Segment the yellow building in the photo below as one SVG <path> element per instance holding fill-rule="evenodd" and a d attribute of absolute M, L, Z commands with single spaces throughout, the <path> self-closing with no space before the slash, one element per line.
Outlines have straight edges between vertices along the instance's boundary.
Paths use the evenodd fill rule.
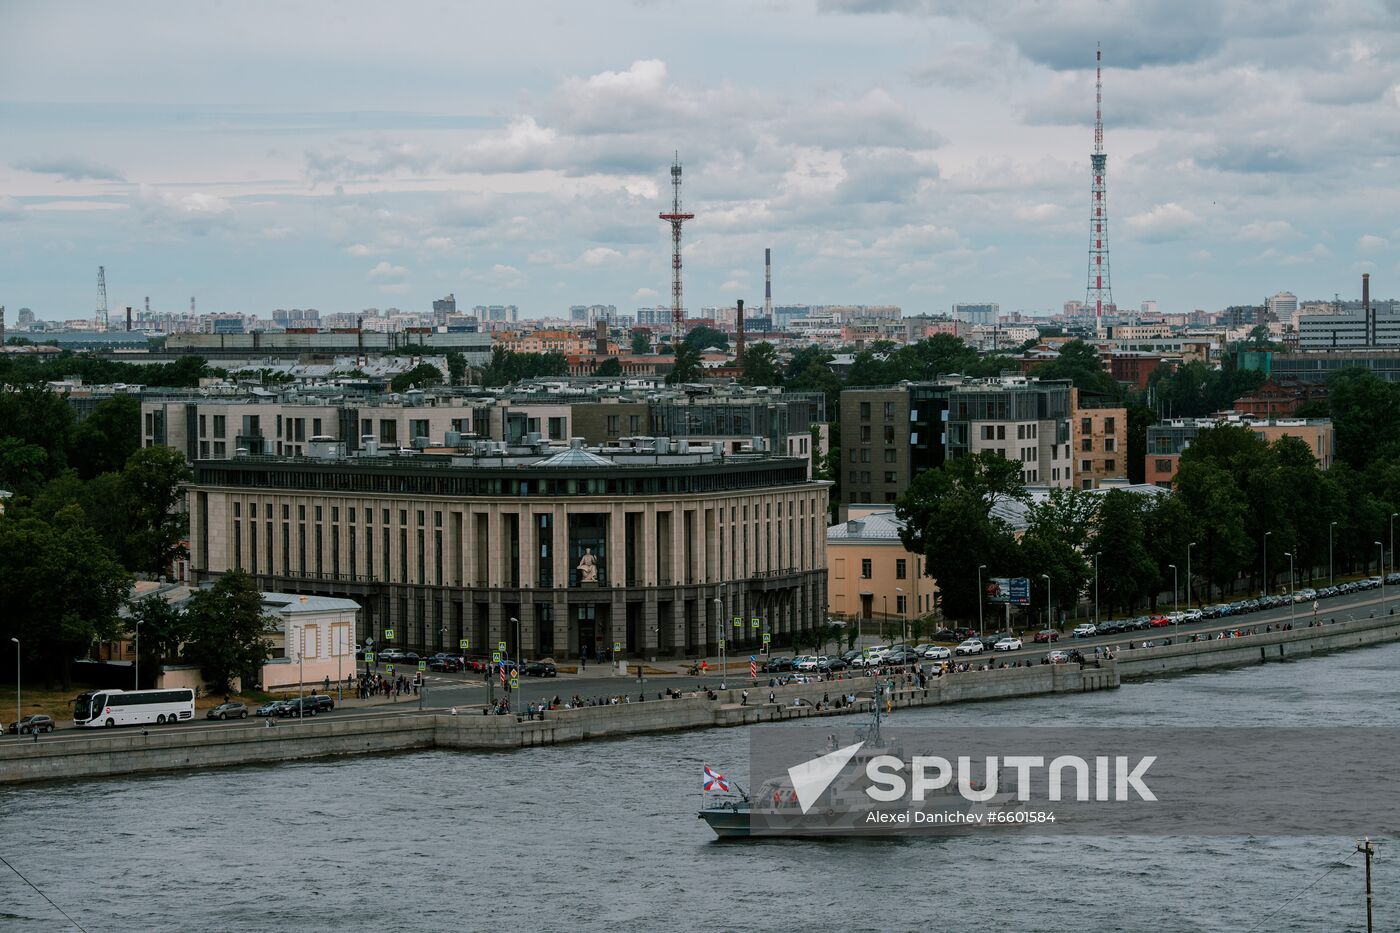
<path fill-rule="evenodd" d="M 891 510 L 875 506 L 851 505 L 848 510 L 848 520 L 827 529 L 828 593 L 828 612 L 834 619 L 882 622 L 903 622 L 923 617 L 935 611 L 936 582 L 923 575 L 923 556 L 906 550 L 899 535 L 902 525 Z"/>

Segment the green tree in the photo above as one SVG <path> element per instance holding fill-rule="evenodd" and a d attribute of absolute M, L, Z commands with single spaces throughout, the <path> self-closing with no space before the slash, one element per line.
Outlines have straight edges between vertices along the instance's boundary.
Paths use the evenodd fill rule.
<path fill-rule="evenodd" d="M 700 351 L 688 342 L 683 342 L 675 354 L 673 366 L 665 377 L 665 382 L 672 385 L 697 382 L 703 378 L 702 361 Z"/>
<path fill-rule="evenodd" d="M 126 624 L 127 634 L 134 635 L 139 630 L 140 657 L 143 673 L 148 672 L 141 685 L 152 685 L 162 663 L 175 659 L 179 656 L 182 646 L 190 639 L 189 617 L 162 596 L 153 594 L 131 604 Z"/>
<path fill-rule="evenodd" d="M 269 656 L 268 637 L 276 631 L 275 620 L 263 613 L 260 593 L 250 576 L 241 569 L 222 574 L 210 589 L 200 591 L 190 598 L 187 608 L 188 641 L 185 650 L 186 657 L 198 665 L 211 693 L 229 693 L 234 678 L 241 678 L 245 686 L 256 682 L 261 668 Z"/>
<path fill-rule="evenodd" d="M 0 637 L 19 637 L 25 657 L 38 665 L 46 685 L 57 675 L 65 687 L 71 684 L 71 658 L 85 653 L 95 640 L 111 638 L 117 633 L 117 613 L 129 590 L 132 579 L 85 521 L 80 508 L 69 506 L 47 521 L 34 516 L 0 518 L 0 603 Z"/>
<path fill-rule="evenodd" d="M 1091 576 L 1091 567 L 1084 555 L 1097 507 L 1097 501 L 1092 494 L 1076 489 L 1056 489 L 1045 500 L 1032 506 L 1027 513 L 1028 526 L 1019 543 L 1021 572 L 1032 580 L 1034 604 L 1035 582 L 1043 573 L 1051 578 L 1050 595 L 1054 602 L 1054 607 L 1062 612 L 1076 606 Z"/>
<path fill-rule="evenodd" d="M 938 582 L 944 615 L 961 620 L 975 620 L 982 595 L 975 592 L 978 565 L 986 564 L 989 576 L 1017 565 L 1017 550 L 1014 535 L 1005 521 L 991 513 L 991 506 L 1000 497 L 1024 501 L 1025 493 L 1018 464 L 1007 460 L 998 452 L 987 451 L 949 461 L 943 468 L 920 474 L 896 504 L 896 515 L 903 524 L 901 539 L 909 551 L 924 555 L 926 572 Z"/>
<path fill-rule="evenodd" d="M 0 438 L 9 440 L 0 457 L 0 481 L 13 484 L 6 487 L 15 492 L 27 491 L 19 485 L 25 482 L 32 483 L 36 477 L 42 480 L 55 476 L 66 467 L 74 419 L 73 411 L 64 399 L 41 384 L 22 385 L 11 391 L 0 391 Z M 35 452 L 30 447 L 39 448 L 42 457 Z"/>
<path fill-rule="evenodd" d="M 465 355 L 459 351 L 450 350 L 445 354 L 448 367 L 450 385 L 458 386 L 463 384 L 467 368 Z"/>
<path fill-rule="evenodd" d="M 393 377 L 390 382 L 390 387 L 393 392 L 404 392 L 413 387 L 422 388 L 441 384 L 443 380 L 442 371 L 436 366 L 429 363 L 420 363 L 412 368 Z"/>
<path fill-rule="evenodd" d="M 179 508 L 183 497 L 182 486 L 193 477 L 182 454 L 173 448 L 157 446 L 140 449 L 129 458 L 121 476 L 121 486 L 125 497 L 130 524 L 126 538 L 128 567 L 155 575 L 168 573 L 172 561 L 186 553 L 182 540 L 188 532 L 188 515 Z"/>
<path fill-rule="evenodd" d="M 1193 572 L 1207 583 L 1206 601 L 1211 599 L 1209 585 L 1214 584 L 1223 593 L 1226 585 L 1235 579 L 1240 570 L 1251 564 L 1251 547 L 1245 528 L 1247 506 L 1243 495 L 1229 472 L 1207 461 L 1188 460 L 1181 464 L 1176 477 L 1176 487 L 1196 526 L 1197 556 L 1193 564 Z"/>
<path fill-rule="evenodd" d="M 620 362 L 616 357 L 609 357 L 597 366 L 594 372 L 594 376 L 607 377 L 620 377 L 624 375 L 624 371 Z"/>
<path fill-rule="evenodd" d="M 1116 399 L 1120 395 L 1118 385 L 1105 369 L 1096 348 L 1080 339 L 1074 339 L 1064 344 L 1055 360 L 1037 364 L 1031 368 L 1030 375 L 1046 379 L 1068 379 L 1081 391 Z"/>
<path fill-rule="evenodd" d="M 769 342 L 760 342 L 747 347 L 742 362 L 743 375 L 740 381 L 746 385 L 776 387 L 782 385 L 782 368 L 778 360 L 776 348 Z"/>
<path fill-rule="evenodd" d="M 686 333 L 682 341 L 683 345 L 690 347 L 698 351 L 713 347 L 722 350 L 727 350 L 729 346 L 729 340 L 728 335 L 716 329 L 701 325 L 693 328 Z"/>
<path fill-rule="evenodd" d="M 482 371 L 482 385 L 490 387 L 507 386 L 526 379 L 567 375 L 569 371 L 567 358 L 561 353 L 517 353 L 496 345 L 492 351 L 491 360 Z"/>
<path fill-rule="evenodd" d="M 119 395 L 101 401 L 89 416 L 76 427 L 69 461 L 76 467 L 83 478 L 89 479 L 103 472 L 119 471 L 130 457 L 141 445 L 141 418 L 140 403 L 133 395 Z"/>
<path fill-rule="evenodd" d="M 1336 372 L 1328 379 L 1328 397 L 1334 429 L 1337 458 L 1358 470 L 1364 470 L 1377 456 L 1393 460 L 1400 452 L 1400 385 L 1387 382 L 1364 370 L 1352 369 Z"/>
<path fill-rule="evenodd" d="M 639 330 L 633 330 L 630 336 L 630 350 L 633 355 L 646 355 L 651 353 L 651 342 L 649 334 L 645 331 Z"/>
<path fill-rule="evenodd" d="M 1147 548 L 1144 515 L 1144 497 L 1119 489 L 1114 489 L 1104 494 L 1100 502 L 1090 552 L 1098 554 L 1099 598 L 1110 616 L 1117 610 L 1131 611 L 1146 594 L 1146 583 L 1156 577 L 1156 564 Z"/>

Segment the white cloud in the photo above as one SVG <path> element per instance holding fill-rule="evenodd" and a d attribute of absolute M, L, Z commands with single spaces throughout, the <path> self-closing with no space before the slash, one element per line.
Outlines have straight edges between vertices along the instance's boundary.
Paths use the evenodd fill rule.
<path fill-rule="evenodd" d="M 1281 220 L 1256 221 L 1243 225 L 1238 232 L 1238 238 L 1246 241 L 1261 242 L 1272 242 L 1292 238 L 1298 236 L 1298 232 L 1289 222 Z"/>
<path fill-rule="evenodd" d="M 566 268 L 595 268 L 613 264 L 623 258 L 623 253 L 610 247 L 593 247 L 586 250 L 571 263 L 567 264 Z"/>
<path fill-rule="evenodd" d="M 657 298 L 659 294 L 656 290 L 646 287 L 640 287 L 633 292 L 632 299 L 637 300 L 652 300 Z"/>
<path fill-rule="evenodd" d="M 400 278 L 407 275 L 409 270 L 401 265 L 395 265 L 382 260 L 368 272 L 368 277 L 373 278 Z"/>
<path fill-rule="evenodd" d="M 1357 242 L 1357 247 L 1360 251 L 1369 253 L 1378 252 L 1390 248 L 1390 241 L 1385 238 L 1370 234 L 1365 234 L 1360 237 Z"/>
<path fill-rule="evenodd" d="M 357 243 L 345 248 L 345 252 L 349 255 L 361 258 L 370 256 L 377 252 L 374 247 L 361 243 Z"/>
<path fill-rule="evenodd" d="M 234 213 L 231 203 L 223 197 L 199 191 L 179 192 L 142 184 L 136 192 L 135 201 L 147 223 L 175 225 L 197 235 L 207 234 L 215 228 L 229 225 L 234 220 Z"/>
<path fill-rule="evenodd" d="M 125 181 L 122 172 L 108 166 L 76 157 L 62 157 L 44 156 L 35 158 L 23 159 L 13 162 L 13 167 L 22 171 L 40 174 L 55 175 L 66 181 L 96 180 L 101 181 Z"/>
<path fill-rule="evenodd" d="M 1139 240 L 1151 243 L 1179 239 L 1199 229 L 1203 222 L 1199 216 L 1176 202 L 1155 205 L 1148 211 L 1130 216 L 1127 221 L 1128 229 L 1134 233 Z"/>

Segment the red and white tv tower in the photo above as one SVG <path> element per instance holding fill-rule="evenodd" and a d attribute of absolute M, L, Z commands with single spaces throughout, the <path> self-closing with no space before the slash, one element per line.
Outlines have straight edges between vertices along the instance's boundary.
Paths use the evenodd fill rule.
<path fill-rule="evenodd" d="M 684 334 L 684 308 L 682 298 L 682 223 L 695 217 L 694 213 L 683 213 L 681 205 L 681 189 L 682 169 L 677 152 L 671 168 L 671 175 L 673 187 L 673 206 L 671 211 L 659 213 L 659 218 L 671 224 L 673 252 L 672 313 L 671 339 L 673 349 L 677 347 Z"/>
<path fill-rule="evenodd" d="M 1096 48 L 1096 114 L 1094 136 L 1094 149 L 1090 159 L 1092 169 L 1090 243 L 1086 299 L 1086 305 L 1094 308 L 1096 330 L 1102 326 L 1102 316 L 1106 310 L 1113 310 L 1108 241 L 1107 237 L 1108 223 L 1105 176 L 1107 158 L 1103 142 L 1101 49 Z"/>

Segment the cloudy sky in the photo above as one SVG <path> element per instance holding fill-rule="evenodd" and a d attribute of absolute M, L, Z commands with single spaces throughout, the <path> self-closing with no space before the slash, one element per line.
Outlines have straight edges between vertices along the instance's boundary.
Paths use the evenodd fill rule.
<path fill-rule="evenodd" d="M 111 304 L 179 311 L 196 294 L 200 309 L 266 313 L 277 307 L 423 309 L 449 291 L 464 305 L 514 302 L 527 314 L 561 313 L 570 303 L 612 303 L 624 308 L 669 302 L 668 163 L 678 149 L 685 166 L 687 306 L 762 301 L 762 248 L 774 249 L 776 303 L 897 303 L 909 314 L 982 299 L 1037 313 L 1085 295 L 1094 41 L 1103 42 L 1114 295 L 1122 306 L 1158 298 L 1162 310 L 1214 309 L 1288 289 L 1304 297 L 1357 294 L 1360 271 L 1372 271 L 1378 296 L 1400 295 L 1400 0 L 1230 0 L 788 0 L 781 2 L 258 3 L 0 3 L 0 303 L 51 318 L 91 315 L 97 265 L 106 265 Z"/>

